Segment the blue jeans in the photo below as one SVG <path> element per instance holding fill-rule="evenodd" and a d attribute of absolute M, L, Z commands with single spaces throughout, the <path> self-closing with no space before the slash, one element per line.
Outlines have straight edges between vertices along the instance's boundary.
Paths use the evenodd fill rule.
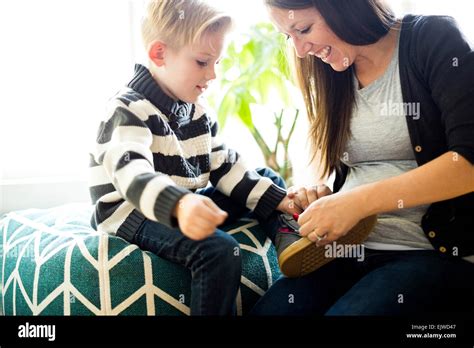
<path fill-rule="evenodd" d="M 406 315 L 421 314 L 474 313 L 474 264 L 461 259 L 449 259 L 439 256 L 435 251 L 429 250 L 399 251 L 386 251 L 372 250 L 365 248 L 365 260 L 359 261 L 355 258 L 339 258 L 327 264 L 309 275 L 299 278 L 280 278 L 275 283 L 257 303 L 250 315 L 314 315 L 318 316 L 373 315 Z"/>
<path fill-rule="evenodd" d="M 235 300 L 240 285 L 241 275 L 241 253 L 238 242 L 232 237 L 222 230 L 217 229 L 214 234 L 205 240 L 197 241 L 188 238 L 177 228 L 170 228 L 160 223 L 149 220 L 145 220 L 140 227 L 135 236 L 134 243 L 144 250 L 149 251 L 160 257 L 182 265 L 191 270 L 191 298 L 190 303 L 191 315 L 235 315 Z M 238 204 L 212 187 L 198 191 L 197 193 L 210 197 L 220 208 L 228 213 L 228 217 L 224 224 L 232 223 L 242 217 L 249 214 L 249 210 L 244 206 Z M 256 171 L 261 175 L 269 178 L 280 187 L 285 188 L 285 182 L 269 168 L 263 168 Z M 270 221 L 276 220 L 277 216 L 275 211 L 267 220 L 261 221 L 265 230 L 272 239 L 276 231 L 272 230 L 274 225 Z M 265 229 L 270 225 L 272 229 Z"/>

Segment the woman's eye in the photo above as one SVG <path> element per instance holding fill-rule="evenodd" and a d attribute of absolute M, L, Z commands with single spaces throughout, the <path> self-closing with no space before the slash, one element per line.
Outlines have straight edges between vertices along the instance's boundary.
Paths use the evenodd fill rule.
<path fill-rule="evenodd" d="M 311 26 L 307 28 L 299 31 L 301 35 L 302 34 L 306 34 L 310 32 Z"/>
<path fill-rule="evenodd" d="M 289 36 L 291 35 L 285 34 L 284 33 L 286 40 L 290 40 L 291 37 Z"/>
<path fill-rule="evenodd" d="M 202 67 L 206 67 L 208 64 L 209 63 L 205 62 L 197 60 L 198 61 L 196 61 L 198 65 Z"/>

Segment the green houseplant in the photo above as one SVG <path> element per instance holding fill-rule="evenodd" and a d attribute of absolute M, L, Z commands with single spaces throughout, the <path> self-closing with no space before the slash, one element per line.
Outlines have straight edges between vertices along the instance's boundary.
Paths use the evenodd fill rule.
<path fill-rule="evenodd" d="M 226 122 L 229 117 L 237 117 L 243 123 L 253 136 L 263 155 L 267 166 L 279 173 L 287 182 L 291 182 L 292 176 L 292 169 L 288 151 L 289 143 L 294 131 L 299 112 L 293 105 L 291 91 L 294 87 L 291 81 L 284 49 L 286 45 L 284 37 L 275 31 L 272 25 L 267 23 L 261 23 L 251 27 L 242 37 L 242 41 L 233 41 L 228 47 L 226 56 L 221 63 L 221 67 L 219 92 L 211 100 L 218 111 L 218 118 L 221 128 L 225 127 Z M 275 127 L 276 139 L 271 146 L 254 124 L 254 113 L 252 107 L 257 105 L 265 106 L 266 114 L 257 117 L 266 117 L 270 116 Z M 289 119 L 287 114 L 291 114 Z"/>

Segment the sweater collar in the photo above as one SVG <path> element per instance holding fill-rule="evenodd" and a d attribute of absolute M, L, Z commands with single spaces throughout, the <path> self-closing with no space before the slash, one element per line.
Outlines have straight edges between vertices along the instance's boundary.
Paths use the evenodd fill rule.
<path fill-rule="evenodd" d="M 152 76 L 149 70 L 144 66 L 140 64 L 135 64 L 135 74 L 132 80 L 126 86 L 143 95 L 167 116 L 172 127 L 176 129 L 185 124 L 189 123 L 192 117 L 193 109 L 194 111 L 193 104 L 184 102 L 180 100 L 176 101 L 174 100 L 166 94 L 164 92 Z"/>

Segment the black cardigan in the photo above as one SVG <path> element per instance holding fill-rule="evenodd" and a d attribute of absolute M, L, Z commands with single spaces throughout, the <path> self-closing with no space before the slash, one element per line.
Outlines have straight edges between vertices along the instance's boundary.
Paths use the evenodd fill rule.
<path fill-rule="evenodd" d="M 419 115 L 406 115 L 408 128 L 417 163 L 419 167 L 449 151 L 454 151 L 474 165 L 474 53 L 458 28 L 453 18 L 445 16 L 422 16 L 406 15 L 403 19 L 400 37 L 399 56 L 399 65 L 401 85 L 404 102 L 408 106 L 419 102 Z M 442 255 L 461 257 L 474 254 L 474 192 L 460 197 L 432 204 L 422 219 L 422 228 L 434 248 Z M 336 172 L 334 192 L 338 191 L 344 183 L 348 168 L 342 163 L 341 171 Z"/>

